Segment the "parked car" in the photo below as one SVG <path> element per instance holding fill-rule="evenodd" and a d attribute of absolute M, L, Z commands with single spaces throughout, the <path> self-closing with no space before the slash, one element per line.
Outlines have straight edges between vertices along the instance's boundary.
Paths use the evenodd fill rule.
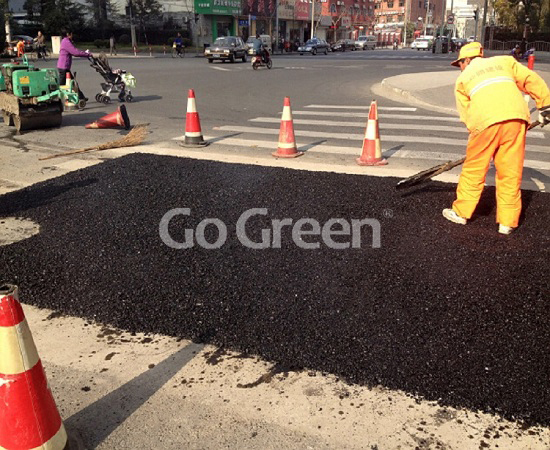
<path fill-rule="evenodd" d="M 248 49 L 246 45 L 240 37 L 229 36 L 217 38 L 211 46 L 205 49 L 204 54 L 210 64 L 215 60 L 228 61 L 232 63 L 237 59 L 241 59 L 243 62 L 247 62 L 247 51 Z"/>
<path fill-rule="evenodd" d="M 355 46 L 357 49 L 366 50 L 372 49 L 373 51 L 376 47 L 376 44 L 377 40 L 376 36 L 359 36 L 357 40 L 355 42 Z"/>
<path fill-rule="evenodd" d="M 475 37 L 473 36 L 469 36 L 467 40 L 468 43 L 474 42 L 475 41 Z"/>
<path fill-rule="evenodd" d="M 331 50 L 334 51 L 340 51 L 344 52 L 347 50 L 355 50 L 355 42 L 350 39 L 341 39 L 331 45 Z"/>
<path fill-rule="evenodd" d="M 318 52 L 326 55 L 328 52 L 329 46 L 327 42 L 321 39 L 313 38 L 314 39 L 309 39 L 306 43 L 298 48 L 298 52 L 302 55 L 306 52 L 308 52 L 315 56 Z"/>
<path fill-rule="evenodd" d="M 33 44 L 34 40 L 32 37 L 25 35 L 16 35 L 12 36 L 12 41 L 9 43 L 15 52 L 17 43 L 21 40 L 23 40 L 24 44 L 24 51 L 27 52 L 32 52 L 34 48 Z"/>
<path fill-rule="evenodd" d="M 269 52 L 270 54 L 274 53 L 272 51 L 272 41 L 270 36 L 268 35 L 260 35 L 260 39 L 262 42 L 264 46 Z M 248 49 L 248 54 L 251 55 L 253 54 L 252 43 L 255 39 L 255 36 L 251 36 L 246 40 L 246 45 Z"/>
<path fill-rule="evenodd" d="M 410 48 L 416 48 L 417 51 L 421 50 L 421 49 L 425 51 L 427 50 L 431 50 L 433 42 L 433 40 L 428 38 L 417 38 L 413 43 Z"/>

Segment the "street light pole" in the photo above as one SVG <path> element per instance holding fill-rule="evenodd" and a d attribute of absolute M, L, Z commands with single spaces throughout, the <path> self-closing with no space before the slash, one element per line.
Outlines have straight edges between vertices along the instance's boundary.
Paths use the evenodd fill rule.
<path fill-rule="evenodd" d="M 405 48 L 407 45 L 407 22 L 408 4 L 408 0 L 405 0 L 404 22 L 404 30 L 403 47 Z"/>
<path fill-rule="evenodd" d="M 313 39 L 314 35 L 314 14 L 315 4 L 315 0 L 311 0 L 311 34 L 310 38 Z"/>
<path fill-rule="evenodd" d="M 430 0 L 427 0 L 427 5 L 426 16 L 424 24 L 424 35 L 425 37 L 427 32 L 428 18 L 430 16 L 428 16 L 430 8 Z"/>

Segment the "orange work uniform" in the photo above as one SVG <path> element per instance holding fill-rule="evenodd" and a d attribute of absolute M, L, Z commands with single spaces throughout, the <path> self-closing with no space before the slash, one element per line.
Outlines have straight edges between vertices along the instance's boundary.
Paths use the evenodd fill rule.
<path fill-rule="evenodd" d="M 20 57 L 24 55 L 24 42 L 20 40 L 20 41 L 17 42 L 16 46 L 17 52 L 17 56 Z"/>
<path fill-rule="evenodd" d="M 497 223 L 511 227 L 517 227 L 521 210 L 521 194 L 520 190 L 525 152 L 526 125 L 530 122 L 530 113 L 522 93 L 527 93 L 534 99 L 539 109 L 550 104 L 550 91 L 542 78 L 518 62 L 512 56 L 497 56 L 489 58 L 474 58 L 458 77 L 455 86 L 455 94 L 458 111 L 461 119 L 466 125 L 470 133 L 465 160 L 457 189 L 457 198 L 451 207 L 460 216 L 468 219 L 472 216 L 480 198 L 491 159 L 494 159 L 496 169 Z"/>

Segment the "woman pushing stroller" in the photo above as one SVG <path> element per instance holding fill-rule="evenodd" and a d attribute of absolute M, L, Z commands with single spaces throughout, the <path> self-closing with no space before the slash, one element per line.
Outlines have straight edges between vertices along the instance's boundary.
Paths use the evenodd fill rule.
<path fill-rule="evenodd" d="M 64 83 L 67 73 L 70 73 L 72 79 L 74 78 L 72 73 L 71 73 L 72 57 L 85 57 L 87 58 L 93 55 L 88 51 L 81 51 L 75 47 L 72 41 L 73 34 L 71 30 L 67 30 L 63 32 L 64 39 L 62 38 L 57 66 L 60 78 L 60 83 Z M 89 101 L 82 92 L 78 86 L 78 91 L 79 99 Z"/>

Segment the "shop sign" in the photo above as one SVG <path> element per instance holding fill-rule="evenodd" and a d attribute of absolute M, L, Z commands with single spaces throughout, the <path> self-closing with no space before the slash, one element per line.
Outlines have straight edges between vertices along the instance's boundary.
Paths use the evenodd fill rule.
<path fill-rule="evenodd" d="M 294 17 L 295 11 L 295 0 L 279 0 L 278 5 L 278 15 L 279 19 L 288 20 L 293 20 L 295 16 Z"/>
<path fill-rule="evenodd" d="M 298 20 L 309 20 L 310 18 L 310 5 L 308 2 L 301 0 L 296 0 L 295 5 L 295 18 Z"/>
<path fill-rule="evenodd" d="M 241 4 L 240 0 L 195 0 L 194 4 L 195 12 L 199 14 L 212 15 L 239 15 L 241 11 Z"/>

